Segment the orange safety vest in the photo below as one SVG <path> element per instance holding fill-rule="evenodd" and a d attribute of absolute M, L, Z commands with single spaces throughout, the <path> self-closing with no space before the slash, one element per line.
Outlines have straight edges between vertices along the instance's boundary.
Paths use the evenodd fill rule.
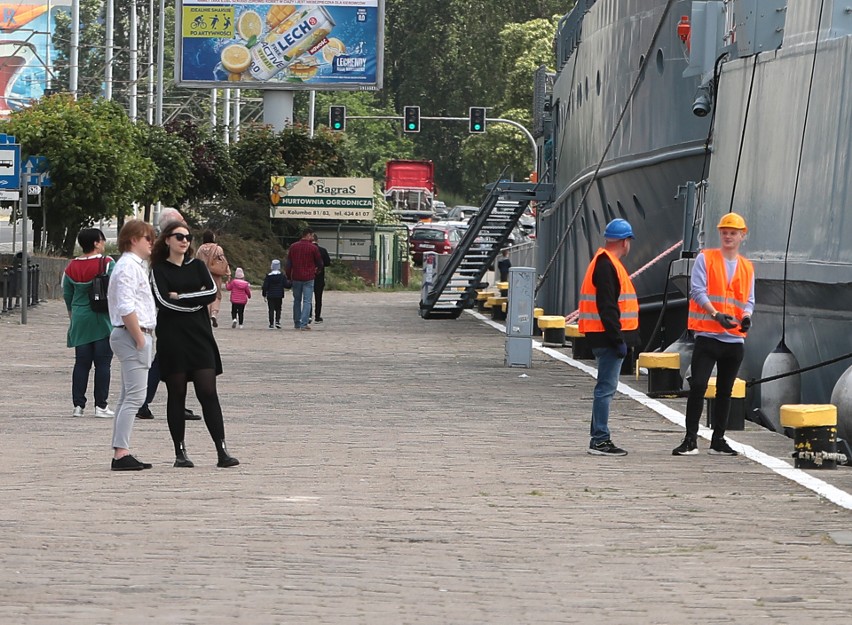
<path fill-rule="evenodd" d="M 751 262 L 742 256 L 738 256 L 737 267 L 729 285 L 727 278 L 724 257 L 719 249 L 704 250 L 707 279 L 707 296 L 717 311 L 730 315 L 739 320 L 743 318 L 749 297 L 754 274 Z M 694 300 L 690 298 L 688 320 L 688 328 L 696 332 L 725 333 L 741 337 L 747 336 L 738 328 L 726 330 L 716 321 Z"/>
<path fill-rule="evenodd" d="M 604 248 L 600 248 L 593 258 L 588 268 L 581 287 L 579 309 L 579 331 L 585 334 L 605 331 L 597 306 L 596 297 L 596 288 L 592 280 L 594 270 L 599 256 L 606 253 L 616 270 L 620 285 L 620 294 L 618 300 L 621 329 L 626 331 L 639 329 L 639 305 L 635 289 L 624 266 L 618 258 Z"/>

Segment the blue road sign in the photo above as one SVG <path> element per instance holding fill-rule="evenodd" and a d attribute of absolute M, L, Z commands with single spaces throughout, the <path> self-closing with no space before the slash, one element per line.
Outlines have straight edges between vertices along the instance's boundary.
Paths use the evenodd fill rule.
<path fill-rule="evenodd" d="M 24 172 L 27 176 L 27 184 L 48 187 L 52 186 L 48 168 L 49 164 L 46 157 L 38 155 L 34 155 L 29 157 L 24 166 Z"/>
<path fill-rule="evenodd" d="M 15 143 L 15 137 L 10 135 L 0 134 L 0 189 L 8 190 L 13 189 L 20 189 L 21 180 L 20 145 Z"/>

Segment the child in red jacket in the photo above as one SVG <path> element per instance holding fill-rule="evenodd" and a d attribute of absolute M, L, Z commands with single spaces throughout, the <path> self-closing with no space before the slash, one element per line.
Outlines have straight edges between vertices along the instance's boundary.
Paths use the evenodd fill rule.
<path fill-rule="evenodd" d="M 251 297 L 251 289 L 250 285 L 244 278 L 244 272 L 242 268 L 237 268 L 233 279 L 227 282 L 226 288 L 230 293 L 232 323 L 231 327 L 235 329 L 238 325 L 241 330 L 243 327 L 245 306 Z"/>

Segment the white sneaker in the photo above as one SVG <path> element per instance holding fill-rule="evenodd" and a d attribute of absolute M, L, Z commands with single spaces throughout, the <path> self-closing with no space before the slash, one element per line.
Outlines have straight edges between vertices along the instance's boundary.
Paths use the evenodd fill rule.
<path fill-rule="evenodd" d="M 103 408 L 96 407 L 95 412 L 95 418 L 113 418 L 116 414 L 107 406 Z"/>
<path fill-rule="evenodd" d="M 237 327 L 239 327 L 239 329 L 243 329 L 243 324 L 241 324 Z"/>
<path fill-rule="evenodd" d="M 72 417 L 83 417 L 84 408 L 79 406 L 75 406 L 72 415 Z"/>
<path fill-rule="evenodd" d="M 237 327 L 238 323 L 237 319 L 233 319 L 231 325 L 232 329 Z"/>

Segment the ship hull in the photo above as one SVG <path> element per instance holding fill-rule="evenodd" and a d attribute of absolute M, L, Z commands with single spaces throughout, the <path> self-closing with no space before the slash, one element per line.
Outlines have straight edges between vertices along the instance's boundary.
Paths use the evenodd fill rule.
<path fill-rule="evenodd" d="M 756 276 L 754 330 L 749 333 L 741 378 L 760 379 L 763 362 L 782 339 L 803 368 L 814 366 L 852 352 L 852 214 L 852 117 L 849 112 L 852 89 L 852 35 L 824 38 L 815 46 L 819 2 L 803 1 L 790 6 L 784 46 L 779 50 L 726 63 L 721 72 L 713 153 L 708 180 L 707 223 L 711 225 L 730 209 L 743 215 L 750 227 L 742 252 L 754 262 Z M 852 358 L 802 373 L 802 402 L 829 403 L 834 386 Z M 759 384 L 754 388 L 752 404 L 759 405 Z M 711 234 L 707 243 L 715 245 L 718 239 Z"/>
<path fill-rule="evenodd" d="M 591 257 L 604 242 L 602 233 L 609 220 L 622 217 L 630 222 L 636 235 L 625 264 L 631 273 L 642 270 L 634 281 L 643 311 L 643 334 L 649 337 L 667 289 L 677 299 L 677 290 L 667 282 L 669 261 L 678 257 L 683 236 L 683 200 L 677 197 L 681 185 L 705 177 L 709 160 L 705 145 L 710 121 L 692 116 L 691 105 L 700 79 L 682 77 L 687 65 L 685 47 L 677 36 L 677 22 L 690 3 L 677 1 L 666 15 L 665 0 L 602 0 L 585 4 L 589 10 L 567 16 L 569 24 L 583 18 L 573 32 L 561 33 L 565 40 L 579 42 L 563 64 L 555 80 L 552 95 L 554 115 L 552 158 L 546 165 L 546 179 L 554 183 L 556 190 L 554 204 L 539 215 L 537 267 L 547 274 L 538 294 L 538 301 L 548 314 L 569 314 L 577 308 L 580 285 Z M 684 330 L 673 321 L 666 325 L 673 341 Z M 652 47 L 653 34 L 662 21 L 663 27 Z"/>

